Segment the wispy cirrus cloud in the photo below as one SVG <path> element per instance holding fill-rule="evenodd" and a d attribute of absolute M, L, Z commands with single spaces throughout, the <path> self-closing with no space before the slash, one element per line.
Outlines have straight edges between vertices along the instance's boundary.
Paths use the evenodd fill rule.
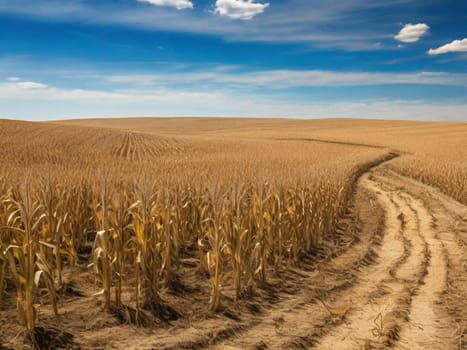
<path fill-rule="evenodd" d="M 160 6 L 173 7 L 179 10 L 190 8 L 193 8 L 193 3 L 189 0 L 137 0 L 135 1 L 147 3 L 157 6 Z"/>
<path fill-rule="evenodd" d="M 48 85 L 36 82 L 26 81 L 22 82 L 17 82 L 13 84 L 13 85 L 22 89 L 43 89 L 48 88 Z"/>
<path fill-rule="evenodd" d="M 49 87 L 47 84 L 31 81 L 21 81 L 21 78 L 13 76 L 14 77 L 7 77 L 6 79 L 7 83 L 0 83 L 0 86 L 12 89 L 13 90 L 25 92 L 23 91 L 27 90 L 34 90 L 45 89 Z"/>
<path fill-rule="evenodd" d="M 422 23 L 414 24 L 409 23 L 404 26 L 397 35 L 394 36 L 395 39 L 401 42 L 406 43 L 411 43 L 416 42 L 423 36 L 427 34 L 430 28 L 427 24 Z"/>
<path fill-rule="evenodd" d="M 467 52 L 467 38 L 460 40 L 455 40 L 450 43 L 444 45 L 435 49 L 430 49 L 427 54 L 433 55 L 437 55 L 444 54 L 452 52 Z"/>
<path fill-rule="evenodd" d="M 257 3 L 252 0 L 216 0 L 215 8 L 214 12 L 222 16 L 226 16 L 233 19 L 250 20 L 255 16 L 264 12 L 269 5 L 269 3 Z"/>
<path fill-rule="evenodd" d="M 413 72 L 403 73 L 381 72 L 337 71 L 313 70 L 275 70 L 245 71 L 227 68 L 223 69 L 217 69 L 179 73 L 142 74 L 126 75 L 108 75 L 95 78 L 115 83 L 138 85 L 142 86 L 190 84 L 196 86 L 207 86 L 216 85 L 236 87 L 262 87 L 275 90 L 305 87 L 337 87 L 368 86 L 402 84 L 436 85 L 455 86 L 467 86 L 467 74 L 463 73 L 435 72 Z"/>
<path fill-rule="evenodd" d="M 191 90 L 161 88 L 131 89 L 110 89 L 106 90 L 73 88 L 64 88 L 36 82 L 25 81 L 17 83 L 0 83 L 0 100 L 5 99 L 19 101 L 71 101 L 84 103 L 88 102 L 113 103 L 120 103 L 124 104 L 129 102 L 174 101 L 174 102 L 185 99 L 209 97 L 213 98 L 219 95 L 219 93 L 213 92 L 199 92 Z"/>

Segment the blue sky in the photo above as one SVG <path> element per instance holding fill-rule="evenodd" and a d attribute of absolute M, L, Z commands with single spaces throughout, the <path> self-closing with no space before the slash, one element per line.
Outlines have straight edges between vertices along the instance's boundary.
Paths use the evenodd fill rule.
<path fill-rule="evenodd" d="M 467 2 L 463 0 L 382 0 L 376 1 L 346 0 L 99 0 L 0 0 L 0 117 L 32 120 L 116 116 L 212 116 L 347 117 L 451 120 L 467 120 Z"/>

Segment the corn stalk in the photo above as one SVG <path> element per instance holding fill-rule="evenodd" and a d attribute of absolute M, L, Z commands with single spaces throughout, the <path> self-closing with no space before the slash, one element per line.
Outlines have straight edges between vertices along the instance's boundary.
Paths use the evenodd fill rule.
<path fill-rule="evenodd" d="M 39 240 L 39 233 L 43 222 L 46 218 L 44 211 L 44 206 L 37 202 L 33 202 L 29 188 L 22 191 L 20 201 L 10 199 L 5 202 L 12 205 L 13 211 L 8 218 L 7 226 L 2 229 L 15 233 L 17 244 L 10 244 L 3 253 L 7 258 L 16 287 L 17 297 L 17 308 L 20 321 L 25 326 L 28 331 L 33 331 L 35 327 L 37 317 L 36 296 L 36 292 L 40 285 L 40 281 L 43 280 L 48 292 L 55 314 L 58 314 L 53 277 L 49 264 L 45 256 L 40 253 L 41 246 L 48 248 L 55 249 L 55 246 Z"/>

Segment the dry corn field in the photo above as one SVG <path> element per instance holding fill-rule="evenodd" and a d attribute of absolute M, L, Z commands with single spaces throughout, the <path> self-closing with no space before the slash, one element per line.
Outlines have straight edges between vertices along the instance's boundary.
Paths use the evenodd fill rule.
<path fill-rule="evenodd" d="M 72 120 L 52 123 L 0 121 L 0 349 L 467 349 L 467 123 L 446 123 L 352 120 L 309 120 L 192 118 Z"/>

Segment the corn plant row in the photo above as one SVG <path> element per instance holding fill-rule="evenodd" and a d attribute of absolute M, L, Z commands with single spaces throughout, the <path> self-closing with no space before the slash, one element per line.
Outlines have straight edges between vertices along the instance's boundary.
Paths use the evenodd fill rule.
<path fill-rule="evenodd" d="M 106 183 L 102 187 L 86 190 L 78 194 L 78 188 L 67 189 L 46 180 L 39 189 L 18 186 L 3 198 L 1 208 L 1 222 L 0 287 L 4 284 L 7 265 L 16 285 L 18 312 L 21 322 L 31 331 L 37 318 L 37 288 L 48 288 L 53 307 L 57 308 L 56 293 L 63 285 L 64 264 L 72 268 L 76 263 L 79 253 L 88 242 L 89 233 L 94 233 L 93 251 L 89 266 L 94 272 L 107 309 L 114 305 L 121 306 L 123 284 L 134 287 L 134 304 L 137 311 L 156 307 L 162 303 L 160 288 L 168 287 L 178 275 L 181 255 L 187 249 L 198 250 L 200 272 L 207 273 L 211 284 L 210 310 L 217 310 L 221 304 L 222 280 L 227 270 L 232 272 L 234 289 L 238 298 L 251 292 L 258 283 L 265 283 L 269 269 L 280 269 L 283 263 L 294 264 L 299 260 L 300 254 L 308 252 L 332 230 L 344 205 L 344 189 L 323 184 L 317 187 L 275 188 L 265 183 L 260 188 L 249 185 L 193 189 L 159 190 L 146 182 L 136 184 L 134 190 L 129 193 L 125 187 L 115 188 Z M 134 280 L 127 279 L 131 272 Z"/>

